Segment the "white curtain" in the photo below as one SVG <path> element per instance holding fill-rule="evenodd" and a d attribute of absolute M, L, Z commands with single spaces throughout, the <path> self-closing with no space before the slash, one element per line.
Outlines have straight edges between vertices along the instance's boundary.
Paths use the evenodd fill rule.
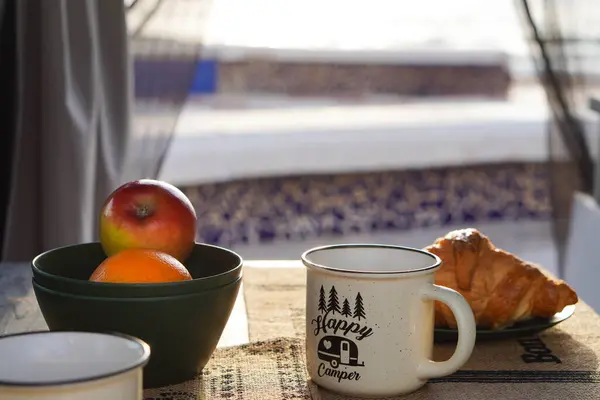
<path fill-rule="evenodd" d="M 17 69 L 16 121 L 11 153 L 10 185 L 2 245 L 2 259 L 10 261 L 25 261 L 47 249 L 96 239 L 97 215 L 106 196 L 126 179 L 134 178 L 123 169 L 127 155 L 132 152 L 130 117 L 132 106 L 132 80 L 123 0 L 13 0 L 15 5 Z M 9 61 L 0 59 L 1 64 Z"/>

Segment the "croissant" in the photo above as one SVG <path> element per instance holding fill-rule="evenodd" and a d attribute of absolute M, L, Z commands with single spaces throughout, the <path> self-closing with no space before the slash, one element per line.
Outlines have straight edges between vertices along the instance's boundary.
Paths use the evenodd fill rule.
<path fill-rule="evenodd" d="M 439 256 L 442 263 L 435 276 L 435 283 L 456 290 L 465 298 L 472 308 L 478 328 L 487 329 L 503 329 L 519 321 L 535 317 L 549 317 L 562 310 L 565 306 L 577 303 L 578 297 L 573 289 L 564 282 L 556 280 L 546 275 L 538 268 L 501 249 L 496 248 L 488 238 L 477 230 L 468 228 L 449 232 L 445 237 L 439 238 L 431 245 L 423 249 Z M 445 304 L 435 301 L 435 322 L 438 327 L 456 327 L 456 321 L 453 314 Z"/>

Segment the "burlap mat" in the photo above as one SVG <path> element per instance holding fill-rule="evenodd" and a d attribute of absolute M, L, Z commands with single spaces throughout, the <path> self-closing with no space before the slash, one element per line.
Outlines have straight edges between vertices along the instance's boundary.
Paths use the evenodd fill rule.
<path fill-rule="evenodd" d="M 305 289 L 306 285 L 305 272 L 304 268 L 256 268 L 246 267 L 244 271 L 244 294 L 248 319 L 248 330 L 250 342 L 265 340 L 280 337 L 292 337 L 303 338 L 305 333 Z"/>
<path fill-rule="evenodd" d="M 323 400 L 358 400 L 338 395 L 319 388 L 308 377 L 304 361 L 304 340 L 295 338 L 282 338 L 217 350 L 209 363 L 197 379 L 178 385 L 144 391 L 144 400 L 246 399 L 251 400 L 296 400 L 300 399 Z M 572 375 L 556 373 L 552 374 L 530 371 L 531 375 L 517 374 L 513 371 L 483 371 L 479 374 L 467 370 L 448 379 L 433 379 L 427 385 L 416 392 L 397 399 L 403 400 L 457 399 L 466 400 L 481 400 L 487 397 L 497 399 L 554 399 L 583 400 L 600 398 L 599 379 L 596 373 L 585 371 L 573 372 Z"/>
<path fill-rule="evenodd" d="M 253 343 L 234 347 L 217 349 L 209 363 L 195 380 L 163 388 L 144 390 L 144 400 L 154 400 L 243 399 L 251 400 L 286 399 L 292 400 L 301 399 L 311 399 L 310 388 L 307 382 L 307 374 L 304 364 L 304 345 L 300 339 L 277 339 L 269 341 Z"/>
<path fill-rule="evenodd" d="M 580 302 L 573 316 L 560 324 L 533 337 L 478 343 L 469 362 L 458 372 L 451 376 L 435 380 L 417 393 L 404 397 L 408 399 L 452 398 L 471 399 L 481 399 L 487 396 L 515 399 L 566 398 L 571 395 L 578 399 L 600 399 L 600 374 L 598 357 L 600 353 L 600 318 L 586 303 Z M 282 337 L 298 338 L 302 342 L 304 334 L 305 271 L 300 268 L 246 268 L 244 274 L 244 292 L 249 321 L 250 341 L 262 341 Z M 434 350 L 434 359 L 440 361 L 448 358 L 454 350 L 454 344 L 437 344 Z M 313 393 L 313 398 L 332 398 L 321 390 L 316 390 L 318 397 Z"/>

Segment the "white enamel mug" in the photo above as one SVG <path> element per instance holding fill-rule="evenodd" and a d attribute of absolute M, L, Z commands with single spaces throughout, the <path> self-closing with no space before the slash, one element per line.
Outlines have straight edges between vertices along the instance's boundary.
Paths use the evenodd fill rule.
<path fill-rule="evenodd" d="M 434 274 L 442 262 L 437 256 L 423 250 L 391 245 L 351 244 L 319 247 L 306 251 L 301 258 L 307 270 L 306 313 L 306 348 L 307 366 L 310 377 L 319 386 L 341 394 L 362 397 L 384 397 L 410 393 L 424 385 L 430 378 L 447 376 L 461 368 L 470 357 L 476 340 L 476 326 L 471 307 L 457 291 L 434 284 Z M 434 319 L 434 299 L 447 304 L 455 315 L 458 325 L 459 338 L 454 354 L 448 361 L 432 362 Z"/>
<path fill-rule="evenodd" d="M 107 400 L 141 400 L 143 396 L 142 370 L 149 360 L 150 352 L 149 346 L 141 340 L 123 335 L 86 332 L 52 332 L 44 331 L 10 335 L 0 337 L 0 400 Z"/>

